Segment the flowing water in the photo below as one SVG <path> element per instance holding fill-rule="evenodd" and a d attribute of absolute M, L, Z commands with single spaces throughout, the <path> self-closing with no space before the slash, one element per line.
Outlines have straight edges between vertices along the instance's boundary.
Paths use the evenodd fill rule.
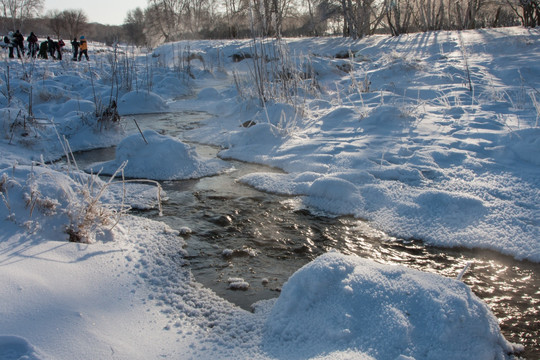
<path fill-rule="evenodd" d="M 459 248 L 449 249 L 430 247 L 420 241 L 397 239 L 371 228 L 367 222 L 349 217 L 331 217 L 301 207 L 298 199 L 260 192 L 236 181 L 242 175 L 254 172 L 278 170 L 259 165 L 229 160 L 236 170 L 221 175 L 194 180 L 162 182 L 169 199 L 164 205 L 162 218 L 158 216 L 157 211 L 137 212 L 142 216 L 165 222 L 173 228 L 189 227 L 193 233 L 186 238 L 189 263 L 195 278 L 221 296 L 246 309 L 259 300 L 277 297 L 284 282 L 298 269 L 319 255 L 334 249 L 346 254 L 354 254 L 383 263 L 401 265 L 454 278 L 470 263 L 472 263 L 462 280 L 470 286 L 475 294 L 486 302 L 500 321 L 501 328 L 507 340 L 525 345 L 525 352 L 520 355 L 528 359 L 540 359 L 540 264 L 516 260 L 490 251 Z M 135 117 L 142 130 L 150 128 L 182 139 L 183 131 L 198 126 L 198 122 L 210 115 L 199 112 L 185 112 L 178 114 L 139 115 Z M 112 159 L 115 149 L 103 149 L 77 154 L 77 160 L 81 165 Z M 217 156 L 218 148 L 195 144 L 199 154 L 206 157 Z M 239 278 L 250 285 L 246 290 L 232 289 L 228 280 Z M 137 131 L 131 118 L 125 118 L 129 133 Z"/>

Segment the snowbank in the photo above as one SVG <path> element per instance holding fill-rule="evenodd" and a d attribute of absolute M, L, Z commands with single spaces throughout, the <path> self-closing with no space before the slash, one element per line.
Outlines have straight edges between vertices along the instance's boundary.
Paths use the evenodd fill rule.
<path fill-rule="evenodd" d="M 301 197 L 305 206 L 340 215 L 350 215 L 369 220 L 373 226 L 396 237 L 420 239 L 435 246 L 489 249 L 521 259 L 540 262 L 539 189 L 538 97 L 534 84 L 540 82 L 538 31 L 518 28 L 509 28 L 498 31 L 484 30 L 461 32 L 462 44 L 455 32 L 443 32 L 405 35 L 395 38 L 373 36 L 358 42 L 341 39 L 287 39 L 287 48 L 293 54 L 312 53 L 311 62 L 320 96 L 304 96 L 297 112 L 283 99 L 266 101 L 262 108 L 247 100 L 233 112 L 216 112 L 217 118 L 189 134 L 190 139 L 225 146 L 220 156 L 265 164 L 285 170 L 287 174 L 248 174 L 240 180 L 260 190 Z M 462 52 L 467 52 L 474 89 L 472 93 L 464 84 L 466 76 Z M 338 59 L 336 54 L 350 50 L 356 54 L 354 59 Z M 303 74 L 304 63 L 289 66 Z M 235 65 L 237 70 L 246 66 L 244 60 Z M 250 50 L 237 45 L 235 53 Z M 252 89 L 247 79 L 245 94 Z M 239 126 L 250 121 L 250 127 Z M 239 119 L 239 110 L 246 116 Z"/>
<path fill-rule="evenodd" d="M 119 99 L 118 108 L 119 115 L 137 114 L 154 113 L 164 112 L 168 111 L 168 106 L 163 98 L 154 92 L 138 91 L 140 92 L 133 91 L 125 94 Z"/>
<path fill-rule="evenodd" d="M 458 281 L 397 266 L 383 265 L 352 256 L 346 256 L 332 252 L 321 256 L 295 273 L 286 283 L 272 309 L 265 327 L 265 349 L 276 358 L 303 359 L 337 351 L 353 350 L 376 359 L 442 359 L 459 358 L 492 359 L 502 358 L 514 348 L 500 334 L 497 320 L 491 313 L 487 306 L 472 293 L 468 286 Z"/>
<path fill-rule="evenodd" d="M 122 170 L 125 177 L 134 178 L 160 180 L 174 180 L 198 178 L 217 174 L 227 169 L 227 164 L 219 159 L 204 159 L 198 156 L 194 148 L 172 137 L 159 134 L 152 130 L 146 130 L 141 134 L 135 134 L 127 137 L 118 144 L 116 151 L 116 156 L 114 160 L 93 166 L 91 170 L 95 173 L 99 172 L 110 175 L 119 174 Z"/>

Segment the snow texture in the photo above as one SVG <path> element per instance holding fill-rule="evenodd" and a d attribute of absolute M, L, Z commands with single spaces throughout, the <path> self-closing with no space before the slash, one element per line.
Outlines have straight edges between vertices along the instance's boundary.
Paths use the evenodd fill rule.
<path fill-rule="evenodd" d="M 338 38 L 283 39 L 286 44 L 267 41 L 265 46 L 281 46 L 299 57 L 286 66 L 301 79 L 294 102 L 280 83 L 266 102 L 259 98 L 249 60 L 233 62 L 234 54 L 251 52 L 252 40 L 179 42 L 134 55 L 133 74 L 138 90 L 118 88 L 119 114 L 202 111 L 215 115 L 177 138 L 142 128 L 143 133 L 125 131 L 122 121 L 105 121 L 100 112 L 111 103 L 111 63 L 105 60 L 112 49 L 91 43 L 92 62 L 35 60 L 30 77 L 24 62 L 4 59 L 2 67 L 10 66 L 10 93 L 0 98 L 0 355 L 2 359 L 306 359 L 505 359 L 522 346 L 506 342 L 491 311 L 462 282 L 397 266 L 387 266 L 330 251 L 297 271 L 286 283 L 278 299 L 257 302 L 251 314 L 223 300 L 193 279 L 183 246 L 190 227 L 174 230 L 163 223 L 125 214 L 126 207 L 156 208 L 159 191 L 154 185 L 106 182 L 79 170 L 74 163 L 69 169 L 50 163 L 71 152 L 118 145 L 115 159 L 92 168 L 107 175 L 122 170 L 125 177 L 166 180 L 206 177 L 227 170 L 226 158 L 254 162 L 282 169 L 284 173 L 254 173 L 237 179 L 257 189 L 295 197 L 303 206 L 329 214 L 350 215 L 368 220 L 373 227 L 398 237 L 420 239 L 428 245 L 488 249 L 524 260 L 540 262 L 540 138 L 537 85 L 540 81 L 540 30 L 514 27 L 457 32 L 433 32 L 392 37 L 379 35 L 357 40 Z M 191 62 L 189 83 L 179 75 L 179 47 L 187 47 L 201 58 Z M 207 159 L 194 152 L 191 141 L 220 146 L 219 159 Z M 231 279 L 231 287 L 243 290 L 250 285 L 241 278 Z M 466 54 L 474 91 L 468 88 L 464 54 Z M 355 58 L 341 60 L 336 54 L 351 51 Z"/>

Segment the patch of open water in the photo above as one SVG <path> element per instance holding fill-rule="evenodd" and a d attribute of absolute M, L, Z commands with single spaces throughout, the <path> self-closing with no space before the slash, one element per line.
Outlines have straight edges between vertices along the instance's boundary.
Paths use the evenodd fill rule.
<path fill-rule="evenodd" d="M 454 278 L 471 262 L 470 267 L 462 280 L 472 288 L 475 294 L 486 302 L 500 321 L 501 328 L 507 340 L 525 345 L 525 352 L 521 355 L 528 359 L 540 359 L 540 264 L 517 260 L 491 251 L 460 248 L 447 249 L 428 246 L 420 241 L 393 238 L 370 227 L 368 223 L 355 218 L 326 216 L 300 207 L 298 199 L 260 192 L 236 181 L 241 175 L 262 171 L 280 171 L 259 165 L 229 160 L 236 170 L 221 175 L 194 180 L 162 182 L 169 199 L 163 206 L 163 216 L 159 217 L 157 211 L 138 212 L 142 216 L 165 222 L 174 229 L 189 227 L 193 233 L 186 238 L 189 263 L 194 276 L 198 281 L 226 299 L 246 309 L 259 300 L 277 297 L 284 282 L 299 268 L 323 253 L 334 249 L 346 254 L 353 254 L 387 264 L 397 264 Z M 206 113 L 187 112 L 179 114 L 163 114 L 141 115 L 135 117 L 142 130 L 150 128 L 182 139 L 183 131 L 197 126 L 198 122 L 209 117 Z M 115 149 L 102 149 L 78 154 L 77 161 L 81 165 L 112 159 Z M 217 156 L 218 148 L 195 143 L 200 156 Z M 228 279 L 241 278 L 250 285 L 246 290 L 231 290 Z M 128 132 L 137 131 L 132 120 L 127 118 Z"/>

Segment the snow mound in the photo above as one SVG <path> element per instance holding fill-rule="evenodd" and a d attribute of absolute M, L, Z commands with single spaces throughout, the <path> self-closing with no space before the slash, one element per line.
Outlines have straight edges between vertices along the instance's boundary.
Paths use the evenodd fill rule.
<path fill-rule="evenodd" d="M 0 358 L 4 360 L 16 360 L 20 359 L 31 360 L 38 360 L 44 358 L 27 340 L 21 337 L 5 335 L 0 337 Z"/>
<path fill-rule="evenodd" d="M 126 94 L 121 97 L 118 104 L 118 111 L 120 115 L 149 113 L 164 112 L 168 110 L 168 106 L 162 97 L 152 92 L 138 92 L 134 91 Z"/>
<path fill-rule="evenodd" d="M 288 353 L 303 354 L 302 358 L 317 356 L 323 353 L 356 349 L 360 352 L 378 359 L 414 358 L 419 359 L 446 359 L 469 358 L 474 354 L 474 359 L 502 359 L 515 348 L 501 335 L 497 320 L 486 305 L 474 295 L 466 285 L 459 281 L 398 266 L 381 265 L 361 258 L 330 252 L 318 258 L 295 273 L 285 285 L 269 316 L 265 329 L 270 351 L 279 351 L 278 357 Z"/>
<path fill-rule="evenodd" d="M 214 88 L 205 88 L 198 93 L 197 99 L 201 101 L 207 101 L 218 100 L 222 99 L 222 97 L 218 91 Z"/>
<path fill-rule="evenodd" d="M 522 163 L 527 162 L 540 167 L 540 159 L 539 155 L 540 143 L 540 128 L 529 128 L 527 129 L 517 130 L 505 135 L 501 139 L 501 146 L 497 150 L 501 149 L 500 154 L 501 157 L 506 155 L 510 160 L 510 161 Z"/>
<path fill-rule="evenodd" d="M 362 204 L 364 201 L 358 190 L 357 186 L 346 180 L 336 177 L 326 176 L 315 180 L 310 186 L 306 193 L 311 197 L 305 201 L 313 206 L 325 209 L 332 213 L 351 214 L 355 214 L 358 204 Z"/>
<path fill-rule="evenodd" d="M 278 144 L 283 142 L 284 136 L 276 126 L 266 123 L 258 123 L 256 125 L 233 132 L 228 139 L 231 145 L 230 147 L 224 150 L 220 151 L 219 156 L 222 158 L 234 158 L 240 160 L 256 162 L 257 160 L 264 162 L 266 156 L 262 155 L 258 158 L 254 159 L 253 154 L 268 154 Z"/>
<path fill-rule="evenodd" d="M 95 104 L 91 101 L 75 99 L 69 99 L 69 100 L 61 104 L 59 109 L 57 111 L 57 116 L 61 114 L 67 114 L 72 112 L 79 113 L 89 113 L 95 111 Z"/>
<path fill-rule="evenodd" d="M 229 278 L 228 280 L 229 286 L 227 286 L 231 289 L 236 290 L 247 290 L 249 287 L 250 286 L 248 282 L 247 282 L 242 278 Z"/>
<path fill-rule="evenodd" d="M 144 138 L 138 133 L 127 137 L 121 141 L 116 150 L 116 156 L 114 160 L 96 165 L 91 169 L 95 172 L 112 175 L 127 162 L 124 171 L 124 175 L 129 178 L 141 178 L 159 180 L 173 180 L 198 178 L 218 174 L 228 167 L 224 161 L 217 159 L 204 159 L 198 156 L 194 148 L 189 145 L 169 136 L 159 134 L 151 129 L 143 132 Z"/>
<path fill-rule="evenodd" d="M 190 91 L 189 86 L 186 85 L 184 81 L 173 75 L 172 76 L 167 75 L 155 77 L 156 84 L 153 88 L 154 92 L 158 92 L 164 97 L 168 98 L 172 97 L 176 97 L 188 95 Z"/>

